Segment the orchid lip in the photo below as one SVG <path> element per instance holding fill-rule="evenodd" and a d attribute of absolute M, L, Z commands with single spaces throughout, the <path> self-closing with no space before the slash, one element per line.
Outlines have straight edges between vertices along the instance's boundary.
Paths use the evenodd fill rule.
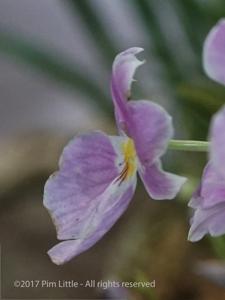
<path fill-rule="evenodd" d="M 135 147 L 134 142 L 131 138 L 128 138 L 124 143 L 123 141 L 121 148 L 124 158 L 122 165 L 123 165 L 123 168 L 119 175 L 116 179 L 115 182 L 119 182 L 119 186 L 124 180 L 127 180 L 131 178 L 136 172 L 137 168 L 137 158 L 136 151 Z"/>

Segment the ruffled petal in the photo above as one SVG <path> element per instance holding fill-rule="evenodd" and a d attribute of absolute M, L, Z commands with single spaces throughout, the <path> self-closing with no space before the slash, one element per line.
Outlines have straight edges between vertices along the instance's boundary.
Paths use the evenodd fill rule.
<path fill-rule="evenodd" d="M 200 208 L 195 211 L 194 214 L 193 218 L 191 220 L 191 227 L 189 232 L 188 239 L 193 242 L 200 240 L 204 235 L 208 233 L 212 236 L 217 236 L 221 235 L 225 233 L 225 203 L 222 203 L 206 209 L 202 209 Z"/>
<path fill-rule="evenodd" d="M 223 176 L 225 181 L 225 107 L 221 108 L 218 113 L 216 113 L 212 120 L 210 130 L 210 138 L 211 142 L 210 161 L 211 159 L 213 165 L 217 171 L 219 173 Z"/>
<path fill-rule="evenodd" d="M 63 264 L 91 247 L 108 231 L 120 217 L 126 209 L 134 193 L 136 184 L 136 175 L 133 179 L 128 182 L 117 185 L 113 184 L 97 199 L 95 199 L 96 205 L 92 207 L 92 211 L 88 217 L 87 221 L 84 225 L 79 238 L 72 240 L 64 241 L 60 243 L 55 246 L 48 252 L 53 262 L 59 265 Z"/>
<path fill-rule="evenodd" d="M 146 164 L 139 169 L 139 174 L 150 197 L 156 200 L 160 200 L 173 199 L 177 194 L 186 180 L 186 178 L 170 173 L 166 172 L 162 170 L 160 161 L 158 161 L 153 164 L 149 165 Z"/>
<path fill-rule="evenodd" d="M 136 101 L 129 101 L 128 105 L 130 117 L 128 123 L 128 128 L 129 134 L 134 141 L 137 153 L 140 160 L 142 164 L 151 164 L 164 154 L 168 145 L 169 140 L 172 138 L 173 134 L 172 119 L 168 113 L 160 106 L 150 101 L 144 100 L 140 100 Z"/>
<path fill-rule="evenodd" d="M 225 85 L 225 19 L 223 19 L 217 23 L 211 30 L 208 35 L 205 41 L 203 51 L 203 62 L 204 68 L 208 76 L 214 80 L 224 85 Z"/>
<path fill-rule="evenodd" d="M 111 91 L 115 109 L 115 113 L 117 124 L 119 130 L 126 131 L 126 122 L 128 117 L 126 104 L 127 100 L 130 96 L 131 85 L 134 80 L 133 78 L 136 68 L 144 63 L 137 59 L 135 55 L 144 50 L 138 47 L 133 47 L 117 55 L 115 59 L 113 64 L 111 84 Z"/>
<path fill-rule="evenodd" d="M 45 186 L 44 195 L 44 205 L 49 211 L 52 217 L 56 227 L 58 239 L 65 240 L 79 240 L 79 245 L 84 245 L 81 241 L 85 240 L 84 244 L 89 245 L 88 239 L 93 240 L 93 237 L 99 229 L 104 235 L 120 216 L 128 204 L 127 189 L 133 193 L 136 180 L 136 175 L 135 162 L 133 162 L 132 168 L 128 168 L 125 159 L 124 146 L 129 145 L 130 141 L 128 138 L 118 137 L 109 137 L 100 131 L 87 134 L 81 135 L 75 138 L 66 146 L 60 159 L 60 170 L 49 178 Z M 82 246 L 76 247 L 79 253 L 85 250 Z M 53 261 L 57 260 L 60 264 L 60 258 L 54 259 L 53 256 Z M 125 196 L 125 203 L 119 202 L 122 201 Z M 108 221 L 105 220 L 105 216 L 108 216 Z M 68 242 L 62 245 L 71 245 Z M 62 263 L 64 262 L 64 258 L 62 258 Z M 109 222 L 112 216 L 111 222 Z"/>

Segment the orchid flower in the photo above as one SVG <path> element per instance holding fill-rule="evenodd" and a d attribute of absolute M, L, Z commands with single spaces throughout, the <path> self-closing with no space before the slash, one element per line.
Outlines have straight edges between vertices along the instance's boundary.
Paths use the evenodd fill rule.
<path fill-rule="evenodd" d="M 204 235 L 208 233 L 213 236 L 218 236 L 225 233 L 225 169 L 224 165 L 225 159 L 225 106 L 213 117 L 210 128 L 210 147 L 209 160 L 203 172 L 201 183 L 188 205 L 194 209 L 194 214 L 191 220 L 191 226 L 188 237 L 190 241 L 199 241 Z M 211 30 L 206 39 L 203 50 L 203 62 L 205 70 L 209 77 L 220 83 L 225 85 L 225 20 L 222 20 Z"/>
<path fill-rule="evenodd" d="M 48 253 L 53 262 L 57 264 L 62 264 L 91 247 L 110 229 L 127 208 L 134 194 L 135 190 L 138 172 L 150 197 L 157 200 L 172 199 L 176 196 L 186 179 L 180 176 L 169 173 L 162 170 L 161 159 L 173 134 L 171 118 L 162 107 L 150 101 L 143 100 L 135 101 L 127 101 L 130 97 L 130 90 L 136 68 L 144 63 L 136 58 L 136 54 L 140 53 L 143 49 L 135 47 L 118 54 L 113 64 L 111 90 L 119 136 L 109 136 L 100 131 L 96 131 L 76 136 L 64 149 L 59 162 L 59 171 L 52 175 L 46 183 L 44 191 L 44 205 L 50 213 L 57 230 L 57 238 L 62 241 L 51 249 Z"/>

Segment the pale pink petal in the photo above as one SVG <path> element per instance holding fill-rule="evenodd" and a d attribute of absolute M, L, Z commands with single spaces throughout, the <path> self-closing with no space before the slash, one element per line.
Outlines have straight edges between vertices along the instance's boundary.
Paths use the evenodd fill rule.
<path fill-rule="evenodd" d="M 97 201 L 97 205 L 93 207 L 92 212 L 87 220 L 86 225 L 81 233 L 81 236 L 76 239 L 72 240 L 64 241 L 60 243 L 55 246 L 48 252 L 53 262 L 59 265 L 63 264 L 91 247 L 107 233 L 114 224 L 120 217 L 127 208 L 134 193 L 136 184 L 136 176 L 131 181 L 124 183 L 120 185 L 116 184 L 112 185 L 97 199 L 94 201 Z"/>
<path fill-rule="evenodd" d="M 142 100 L 137 101 L 131 101 L 128 103 L 129 115 L 130 116 L 127 127 L 129 134 L 134 140 L 140 164 L 139 173 L 150 196 L 154 199 L 173 199 L 179 191 L 181 187 L 185 182 L 185 178 L 163 171 L 161 167 L 160 158 L 166 151 L 169 141 L 173 134 L 172 119 L 166 111 L 160 106 L 150 101 Z"/>
<path fill-rule="evenodd" d="M 44 205 L 49 211 L 52 217 L 56 227 L 58 239 L 65 240 L 74 240 L 76 248 L 72 253 L 84 251 L 88 245 L 93 245 L 92 241 L 96 240 L 105 234 L 116 221 L 127 207 L 133 193 L 136 182 L 136 172 L 135 168 L 129 179 L 121 175 L 125 169 L 126 165 L 123 151 L 122 151 L 124 143 L 127 143 L 128 138 L 118 137 L 110 137 L 101 132 L 95 132 L 78 136 L 72 140 L 64 150 L 60 160 L 60 170 L 49 178 L 45 186 L 44 197 Z M 72 245 L 67 241 L 53 249 L 60 249 L 62 245 Z M 64 253 L 71 253 L 70 246 Z M 64 255 L 61 259 L 62 263 L 65 261 Z M 57 259 L 52 259 L 59 261 L 60 259 L 57 255 Z M 80 247 L 78 247 L 78 239 Z"/>
<path fill-rule="evenodd" d="M 202 208 L 206 208 L 211 207 L 222 202 L 224 202 L 225 204 L 225 179 L 215 168 L 212 163 L 208 163 L 205 169 L 202 177 L 201 192 L 201 196 L 204 200 L 200 203 Z"/>
<path fill-rule="evenodd" d="M 210 130 L 210 138 L 211 142 L 210 157 L 211 160 L 213 165 L 216 169 L 218 173 L 220 173 L 225 179 L 225 169 L 224 165 L 225 159 L 225 107 L 221 108 L 218 113 L 216 113 L 212 120 Z"/>
<path fill-rule="evenodd" d="M 116 120 L 119 130 L 126 131 L 126 122 L 128 117 L 126 104 L 127 100 L 130 96 L 131 85 L 134 80 L 133 78 L 136 68 L 144 63 L 137 59 L 135 55 L 144 50 L 138 47 L 133 47 L 117 55 L 114 61 L 112 71 L 111 88 L 112 98 L 114 103 Z"/>
<path fill-rule="evenodd" d="M 188 239 L 193 242 L 195 242 L 203 238 L 203 236 L 207 234 L 208 233 L 212 236 L 219 236 L 225 233 L 225 203 L 221 203 L 212 207 L 206 208 L 199 208 L 195 210 L 194 215 L 191 220 L 191 227 L 189 232 Z"/>
<path fill-rule="evenodd" d="M 146 164 L 142 166 L 139 169 L 139 174 L 142 180 L 147 191 L 152 199 L 159 200 L 164 200 L 168 199 L 169 200 L 175 198 L 175 197 L 180 190 L 182 186 L 185 182 L 186 178 L 167 172 L 166 172 L 162 170 L 160 161 L 158 161 L 153 164 L 150 165 Z"/>
<path fill-rule="evenodd" d="M 222 19 L 212 28 L 207 37 L 204 44 L 203 53 L 203 62 L 204 68 L 208 76 L 214 80 L 224 85 L 225 85 L 225 19 Z"/>
<path fill-rule="evenodd" d="M 194 207 L 194 214 L 191 221 L 191 226 L 189 234 L 189 241 L 196 241 L 202 238 L 205 234 L 209 233 L 213 236 L 217 236 L 225 233 L 225 182 L 225 170 L 224 166 L 225 158 L 225 108 L 223 108 L 213 117 L 210 128 L 210 140 L 211 144 L 210 149 L 210 159 L 203 172 L 201 183 L 196 194 L 194 194 L 188 206 Z"/>
<path fill-rule="evenodd" d="M 144 164 L 146 163 L 151 164 L 155 161 L 165 153 L 169 142 L 173 135 L 172 118 L 162 107 L 157 104 L 150 101 L 144 100 L 139 100 L 137 101 L 129 101 L 128 105 L 129 115 L 128 125 L 127 125 L 129 134 L 132 138 L 134 140 L 138 156 L 140 161 Z"/>
<path fill-rule="evenodd" d="M 201 204 L 203 200 L 203 198 L 201 196 L 201 183 L 193 194 L 188 204 L 188 206 L 194 209 L 197 209 L 200 205 L 201 207 Z"/>

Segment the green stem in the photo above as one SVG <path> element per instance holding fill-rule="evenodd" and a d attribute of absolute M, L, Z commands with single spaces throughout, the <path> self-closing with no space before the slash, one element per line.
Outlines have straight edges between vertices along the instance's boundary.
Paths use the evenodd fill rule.
<path fill-rule="evenodd" d="M 201 141 L 183 140 L 170 140 L 168 148 L 171 150 L 186 151 L 206 152 L 209 151 L 209 147 L 210 143 L 205 141 Z"/>

